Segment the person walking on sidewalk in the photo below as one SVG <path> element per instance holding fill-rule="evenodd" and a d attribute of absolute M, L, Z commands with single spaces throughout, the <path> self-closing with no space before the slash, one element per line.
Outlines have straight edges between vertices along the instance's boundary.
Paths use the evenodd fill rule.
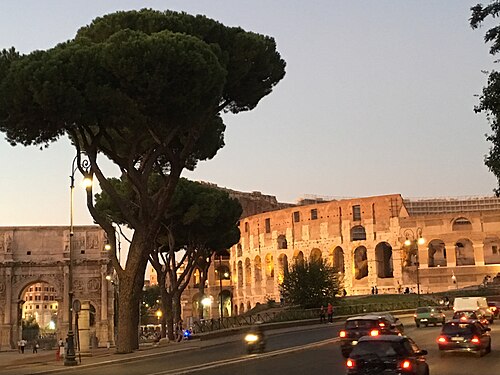
<path fill-rule="evenodd" d="M 328 303 L 327 309 L 328 319 L 329 323 L 333 323 L 333 307 L 331 303 Z"/>
<path fill-rule="evenodd" d="M 20 341 L 20 345 L 21 353 L 24 354 L 26 343 L 27 343 L 26 340 L 22 339 Z"/>
<path fill-rule="evenodd" d="M 325 309 L 323 305 L 321 305 L 320 312 L 320 323 L 326 323 L 326 320 Z"/>
<path fill-rule="evenodd" d="M 38 352 L 39 344 L 37 340 L 34 340 L 32 344 L 34 346 L 32 347 L 33 353 L 37 353 Z"/>

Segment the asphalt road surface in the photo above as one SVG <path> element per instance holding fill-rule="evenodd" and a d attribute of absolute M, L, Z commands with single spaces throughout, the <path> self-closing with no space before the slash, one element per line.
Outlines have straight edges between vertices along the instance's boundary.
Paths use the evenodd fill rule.
<path fill-rule="evenodd" d="M 269 333 L 266 353 L 249 355 L 245 353 L 245 348 L 242 340 L 209 347 L 195 348 L 186 352 L 146 358 L 132 362 L 107 365 L 102 365 L 96 368 L 83 368 L 67 369 L 66 374 L 144 375 L 199 374 L 209 375 L 232 374 L 247 375 L 283 374 L 292 375 L 345 374 L 345 360 L 341 355 L 337 339 L 341 324 L 337 323 L 332 325 L 314 326 L 304 330 L 292 332 L 280 331 Z M 441 327 L 415 328 L 412 317 L 401 318 L 405 328 L 405 334 L 413 338 L 421 348 L 428 350 L 427 360 L 430 367 L 430 373 L 442 375 L 500 374 L 500 320 L 491 326 L 492 352 L 480 358 L 465 354 L 450 354 L 444 358 L 440 358 L 436 342 Z"/>

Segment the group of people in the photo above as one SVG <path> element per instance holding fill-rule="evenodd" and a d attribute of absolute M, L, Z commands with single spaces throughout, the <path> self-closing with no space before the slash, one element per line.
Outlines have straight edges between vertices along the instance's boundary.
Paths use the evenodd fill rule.
<path fill-rule="evenodd" d="M 324 305 L 321 306 L 320 311 L 320 323 L 326 323 L 326 314 L 328 317 L 328 321 L 329 323 L 333 323 L 333 305 L 330 303 L 329 302 L 326 308 L 326 310 Z"/>
<path fill-rule="evenodd" d="M 19 340 L 17 344 L 18 346 L 18 352 L 22 354 L 26 353 L 25 352 L 25 349 L 28 343 L 27 340 L 23 339 Z M 34 340 L 32 343 L 32 351 L 33 353 L 37 353 L 38 352 L 39 344 L 37 340 Z"/>

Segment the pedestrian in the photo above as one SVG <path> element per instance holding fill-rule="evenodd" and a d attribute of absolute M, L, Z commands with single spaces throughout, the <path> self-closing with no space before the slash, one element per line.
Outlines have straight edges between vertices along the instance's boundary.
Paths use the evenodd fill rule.
<path fill-rule="evenodd" d="M 59 358 L 62 359 L 64 358 L 65 352 L 65 344 L 63 340 L 61 338 L 59 341 Z"/>
<path fill-rule="evenodd" d="M 374 286 L 374 292 L 377 296 L 378 294 L 378 290 L 377 286 Z"/>
<path fill-rule="evenodd" d="M 21 353 L 21 340 L 18 340 L 17 342 L 18 352 Z"/>
<path fill-rule="evenodd" d="M 321 305 L 320 312 L 320 323 L 326 323 L 325 313 L 325 309 L 323 305 Z"/>
<path fill-rule="evenodd" d="M 26 340 L 22 339 L 20 341 L 20 345 L 21 353 L 24 354 L 26 343 L 27 343 Z"/>
<path fill-rule="evenodd" d="M 328 303 L 327 309 L 328 319 L 329 323 L 333 323 L 333 307 L 331 303 Z"/>
<path fill-rule="evenodd" d="M 33 353 L 37 353 L 39 346 L 38 341 L 36 340 L 34 340 L 32 349 Z"/>
<path fill-rule="evenodd" d="M 343 289 L 342 296 L 343 294 L 343 297 L 347 296 L 347 292 L 346 289 Z"/>
<path fill-rule="evenodd" d="M 371 290 L 371 294 L 374 295 L 375 293 L 375 287 L 372 286 Z"/>

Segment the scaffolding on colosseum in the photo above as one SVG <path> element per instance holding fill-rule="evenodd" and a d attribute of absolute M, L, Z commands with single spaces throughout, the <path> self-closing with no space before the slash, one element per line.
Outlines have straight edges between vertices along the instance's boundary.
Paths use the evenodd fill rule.
<path fill-rule="evenodd" d="M 456 213 L 478 211 L 496 211 L 500 210 L 500 198 L 496 197 L 454 197 L 432 198 L 408 198 L 403 200 L 405 206 L 410 216 L 428 215 L 437 214 Z"/>

